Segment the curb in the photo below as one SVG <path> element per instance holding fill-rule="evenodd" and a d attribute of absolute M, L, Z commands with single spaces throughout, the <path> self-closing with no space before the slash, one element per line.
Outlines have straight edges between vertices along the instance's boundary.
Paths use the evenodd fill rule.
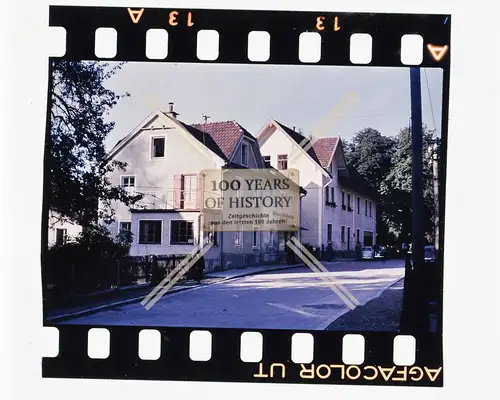
<path fill-rule="evenodd" d="M 138 297 L 91 308 L 73 313 L 65 314 L 52 317 L 46 319 L 47 322 L 59 322 L 83 316 L 94 314 L 100 311 L 139 302 L 148 296 L 146 295 L 148 294 Z M 288 269 L 296 268 L 304 266 L 304 264 L 295 264 L 293 265 L 283 266 L 261 271 L 248 272 L 248 273 L 240 275 L 224 278 L 217 282 L 205 284 L 201 284 L 193 287 L 181 287 L 167 291 L 164 295 L 172 294 L 190 290 L 198 289 L 204 286 L 214 285 L 248 276 Z M 210 277 L 210 274 L 205 277 Z"/>

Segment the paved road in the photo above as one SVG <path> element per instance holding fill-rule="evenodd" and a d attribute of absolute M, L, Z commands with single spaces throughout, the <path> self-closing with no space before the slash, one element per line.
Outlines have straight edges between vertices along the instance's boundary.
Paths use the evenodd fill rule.
<path fill-rule="evenodd" d="M 246 329 L 292 329 L 321 330 L 350 309 L 331 289 L 330 284 L 326 283 L 307 267 L 296 268 L 254 275 L 200 287 L 183 292 L 167 294 L 148 311 L 139 303 L 131 304 L 62 322 L 68 324 L 164 326 L 241 328 Z M 357 298 L 361 305 L 378 296 L 388 287 L 401 278 L 405 274 L 402 260 L 390 260 L 388 261 L 324 263 L 329 272 L 320 274 L 324 277 L 330 276 L 343 285 Z"/>

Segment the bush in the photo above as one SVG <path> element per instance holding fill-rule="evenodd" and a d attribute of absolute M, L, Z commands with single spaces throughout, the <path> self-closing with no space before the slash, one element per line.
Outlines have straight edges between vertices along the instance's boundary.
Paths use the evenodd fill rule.
<path fill-rule="evenodd" d="M 44 267 L 46 283 L 56 290 L 58 294 L 75 294 L 86 293 L 99 290 L 108 289 L 117 283 L 117 263 L 123 261 L 128 255 L 132 241 L 132 236 L 130 232 L 123 232 L 112 238 L 110 231 L 104 226 L 95 225 L 84 229 L 74 240 L 61 245 L 55 245 L 49 248 Z"/>

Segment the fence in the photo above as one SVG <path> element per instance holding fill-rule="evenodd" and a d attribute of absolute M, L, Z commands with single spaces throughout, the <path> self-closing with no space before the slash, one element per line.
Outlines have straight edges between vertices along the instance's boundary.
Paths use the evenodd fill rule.
<path fill-rule="evenodd" d="M 80 259 L 60 255 L 49 257 L 46 261 L 44 267 L 44 297 L 49 307 L 64 305 L 66 306 L 88 295 L 102 295 L 127 287 L 151 284 L 156 285 L 165 277 L 184 259 L 186 255 L 143 256 L 137 257 L 107 258 L 103 257 L 97 260 L 84 257 Z M 185 274 L 180 280 L 188 278 Z"/>

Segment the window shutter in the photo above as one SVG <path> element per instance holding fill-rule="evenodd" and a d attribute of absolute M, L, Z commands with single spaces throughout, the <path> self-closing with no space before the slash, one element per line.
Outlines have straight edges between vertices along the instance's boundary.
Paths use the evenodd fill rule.
<path fill-rule="evenodd" d="M 203 207 L 202 208 L 203 196 L 203 180 L 200 173 L 197 175 L 196 186 L 196 208 L 201 210 Z"/>
<path fill-rule="evenodd" d="M 181 208 L 181 193 L 182 179 L 182 175 L 180 174 L 176 174 L 175 173 L 173 182 L 174 196 L 173 195 L 174 208 L 178 209 Z"/>

